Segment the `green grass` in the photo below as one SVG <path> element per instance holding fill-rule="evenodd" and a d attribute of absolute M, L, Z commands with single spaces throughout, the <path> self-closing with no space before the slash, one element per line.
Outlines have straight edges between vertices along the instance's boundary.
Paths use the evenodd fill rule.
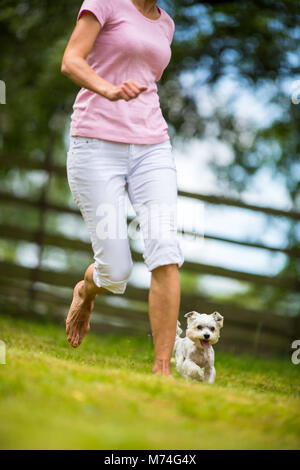
<path fill-rule="evenodd" d="M 63 327 L 27 322 L 2 316 L 0 320 L 0 338 L 7 344 L 7 365 L 0 365 L 0 449 L 7 449 L 229 449 L 300 449 L 300 366 L 293 365 L 289 360 L 264 360 L 248 356 L 236 357 L 216 351 L 217 380 L 214 385 L 185 382 L 175 371 L 173 379 L 158 377 L 151 373 L 153 353 L 150 341 L 140 338 L 89 335 L 78 350 L 73 350 L 66 341 Z"/>

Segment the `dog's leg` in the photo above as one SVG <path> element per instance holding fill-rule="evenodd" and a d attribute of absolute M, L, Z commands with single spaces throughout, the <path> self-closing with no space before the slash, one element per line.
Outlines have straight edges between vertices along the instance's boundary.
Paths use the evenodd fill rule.
<path fill-rule="evenodd" d="M 214 366 L 210 366 L 206 368 L 205 367 L 204 381 L 210 384 L 214 383 L 216 375 L 216 371 Z"/>
<path fill-rule="evenodd" d="M 184 374 L 186 378 L 190 378 L 199 381 L 203 381 L 204 379 L 204 374 L 203 370 L 199 366 L 189 359 L 185 359 L 184 363 L 183 364 Z"/>
<path fill-rule="evenodd" d="M 183 343 L 183 339 L 177 336 L 176 335 L 176 339 L 174 348 L 175 352 L 175 356 L 176 368 L 178 372 L 182 375 L 182 368 L 184 360 L 185 360 Z"/>

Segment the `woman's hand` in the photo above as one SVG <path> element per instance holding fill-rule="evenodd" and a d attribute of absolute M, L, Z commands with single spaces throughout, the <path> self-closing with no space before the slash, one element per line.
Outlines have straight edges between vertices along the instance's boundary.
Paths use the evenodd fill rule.
<path fill-rule="evenodd" d="M 122 99 L 126 101 L 137 98 L 141 92 L 145 91 L 148 87 L 146 85 L 142 85 L 134 80 L 130 79 L 125 81 L 121 85 L 117 86 L 111 85 L 113 86 L 109 87 L 105 93 L 105 97 L 111 101 L 116 101 Z"/>

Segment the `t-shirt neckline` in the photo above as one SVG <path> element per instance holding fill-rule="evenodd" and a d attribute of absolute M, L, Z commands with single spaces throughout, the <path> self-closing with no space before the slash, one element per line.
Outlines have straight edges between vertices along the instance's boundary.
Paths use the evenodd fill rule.
<path fill-rule="evenodd" d="M 148 18 L 143 15 L 137 8 L 132 1 L 133 0 L 128 0 L 129 2 L 138 14 L 147 21 L 154 23 L 158 23 L 161 20 L 163 15 L 163 11 L 160 7 L 156 6 L 160 13 L 160 17 L 158 19 L 154 20 Z"/>

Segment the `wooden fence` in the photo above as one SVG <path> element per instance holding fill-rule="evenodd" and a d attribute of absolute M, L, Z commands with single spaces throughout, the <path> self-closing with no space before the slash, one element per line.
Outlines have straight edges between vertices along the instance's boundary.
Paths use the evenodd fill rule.
<path fill-rule="evenodd" d="M 33 267 L 26 267 L 9 261 L 4 257 L 0 261 L 0 310 L 16 315 L 53 319 L 62 323 L 70 304 L 74 284 L 82 278 L 84 266 L 78 267 L 78 272 L 49 270 L 42 267 L 43 250 L 47 247 L 55 247 L 73 251 L 75 253 L 89 253 L 92 261 L 91 245 L 79 239 L 74 239 L 58 234 L 49 233 L 46 227 L 46 213 L 80 215 L 79 211 L 73 206 L 55 203 L 48 199 L 50 181 L 52 177 L 61 178 L 61 184 L 66 184 L 66 170 L 64 165 L 54 164 L 50 156 L 45 163 L 26 159 L 11 158 L 7 155 L 1 155 L 1 167 L 7 169 L 16 169 L 26 171 L 38 170 L 46 173 L 46 181 L 38 198 L 18 196 L 12 192 L 0 190 L 0 204 L 4 207 L 22 207 L 24 211 L 24 220 L 22 224 L 4 220 L 0 221 L 0 239 L 15 243 L 28 242 L 38 247 L 38 263 Z M 243 351 L 262 354 L 290 354 L 290 345 L 293 340 L 300 337 L 300 317 L 289 317 L 225 302 L 216 301 L 198 293 L 192 294 L 182 291 L 180 316 L 192 309 L 210 312 L 218 309 L 225 317 L 224 329 L 218 347 L 239 353 Z M 131 334 L 138 332 L 150 335 L 147 306 L 148 289 L 136 287 L 129 282 L 124 296 L 102 295 L 96 300 L 93 322 L 94 331 L 117 331 Z M 211 265 L 186 261 L 180 270 L 197 275 L 211 275 L 234 279 L 253 284 L 269 286 L 298 294 L 300 290 L 300 280 L 295 277 L 262 275 L 239 271 Z M 235 207 L 262 213 L 271 217 L 284 217 L 296 222 L 300 220 L 300 213 L 296 211 L 284 211 L 278 209 L 247 204 L 235 199 L 179 191 L 179 197 L 186 197 L 202 201 L 209 204 Z M 205 233 L 206 238 L 219 242 L 282 253 L 291 258 L 300 258 L 300 250 L 296 248 L 282 248 L 221 237 Z M 38 212 L 38 226 L 34 230 L 26 224 L 26 211 L 30 208 Z M 134 262 L 143 262 L 142 254 L 132 249 L 132 254 Z M 192 236 L 202 236 L 193 232 Z"/>

